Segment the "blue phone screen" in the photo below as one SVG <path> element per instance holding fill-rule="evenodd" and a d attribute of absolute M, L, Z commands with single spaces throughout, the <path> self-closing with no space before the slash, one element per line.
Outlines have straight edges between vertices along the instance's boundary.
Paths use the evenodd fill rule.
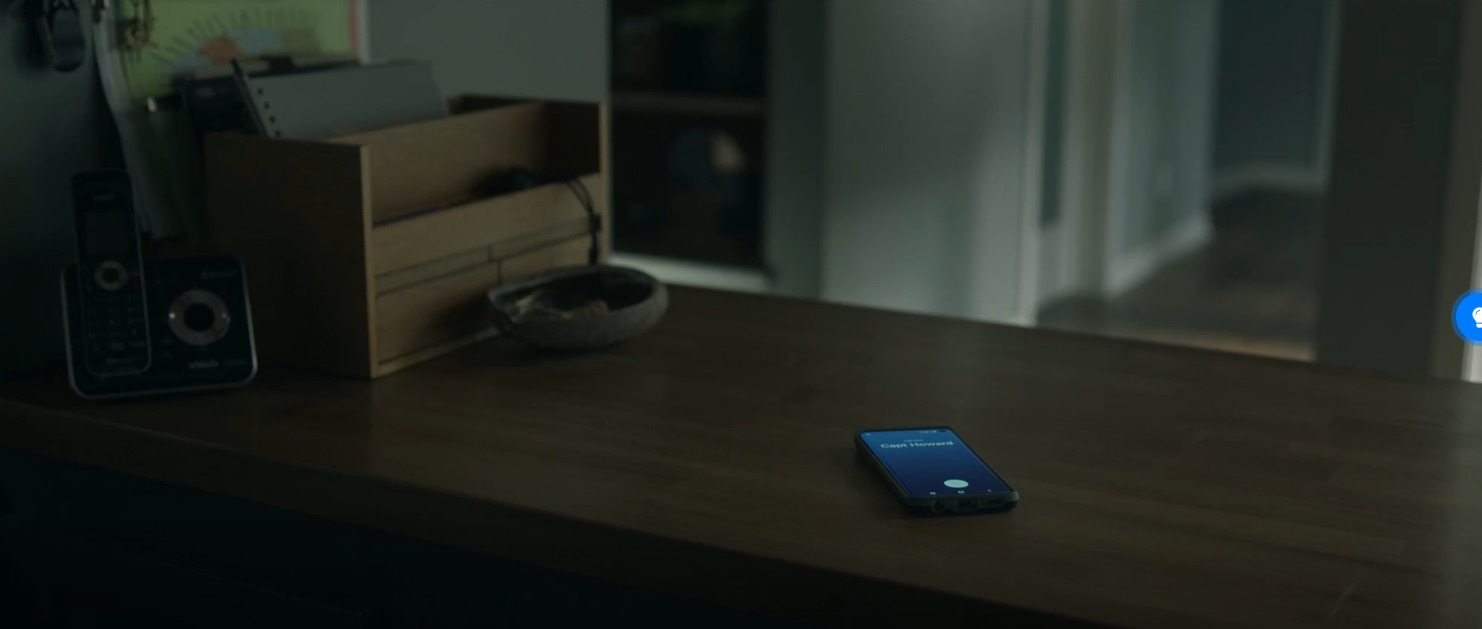
<path fill-rule="evenodd" d="M 1012 490 L 949 428 L 932 428 L 865 432 L 860 435 L 864 442 L 901 486 L 912 496 L 943 496 L 1007 492 Z"/>

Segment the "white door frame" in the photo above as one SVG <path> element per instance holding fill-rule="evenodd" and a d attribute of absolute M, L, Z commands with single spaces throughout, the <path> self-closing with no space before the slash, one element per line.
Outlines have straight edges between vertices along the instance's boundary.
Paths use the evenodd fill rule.
<path fill-rule="evenodd" d="M 1106 282 L 1104 261 L 1108 248 L 1109 176 L 1114 148 L 1113 131 L 1117 120 L 1116 91 L 1119 76 L 1124 76 L 1130 53 L 1127 31 L 1130 27 L 1130 12 L 1123 0 L 1070 0 L 1067 5 L 1064 106 L 1061 116 L 1063 149 L 1060 155 L 1060 179 L 1057 183 L 1060 203 L 1057 224 L 1043 232 L 1043 268 L 1047 273 L 1035 307 L 1062 296 L 1087 293 L 1100 294 Z"/>
<path fill-rule="evenodd" d="M 1048 245 L 1042 240 L 1041 215 L 1043 208 L 1043 160 L 1046 137 L 1046 110 L 1049 67 L 1050 0 L 1030 0 L 1027 30 L 1028 55 L 1025 82 L 1025 119 L 1022 181 L 1021 185 L 1019 239 L 1021 243 L 1013 323 L 1031 325 L 1035 324 L 1040 298 L 1041 248 Z"/>

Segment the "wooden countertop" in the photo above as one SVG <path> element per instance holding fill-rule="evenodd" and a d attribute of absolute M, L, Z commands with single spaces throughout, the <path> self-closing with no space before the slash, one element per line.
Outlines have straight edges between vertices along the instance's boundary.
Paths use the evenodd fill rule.
<path fill-rule="evenodd" d="M 270 373 L 249 388 L 223 394 L 108 405 L 77 402 L 59 385 L 10 385 L 0 406 L 0 444 L 568 570 L 752 609 L 825 622 L 973 616 L 1047 627 L 1057 620 L 1142 628 L 1229 627 L 1478 627 L 1482 618 L 1482 386 L 1394 377 L 1067 334 L 692 289 L 674 289 L 670 316 L 636 342 L 593 354 L 541 357 L 496 340 L 374 383 Z M 863 428 L 951 424 L 1023 494 L 1021 508 L 1009 514 L 920 520 L 906 515 L 880 481 L 853 457 L 852 434 Z"/>

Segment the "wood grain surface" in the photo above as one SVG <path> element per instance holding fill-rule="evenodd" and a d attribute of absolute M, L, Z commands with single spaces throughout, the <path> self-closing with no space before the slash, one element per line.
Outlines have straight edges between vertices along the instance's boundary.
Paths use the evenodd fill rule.
<path fill-rule="evenodd" d="M 429 280 L 407 288 L 377 297 L 378 341 L 378 355 L 380 362 L 385 362 L 428 347 L 457 339 L 484 328 L 494 326 L 486 294 L 490 287 L 501 284 L 501 263 L 489 262 L 482 265 Z"/>
<path fill-rule="evenodd" d="M 369 377 L 375 369 L 376 335 L 373 277 L 367 260 L 370 223 L 363 207 L 370 195 L 363 147 L 304 141 L 289 141 L 230 134 L 212 134 L 206 141 L 209 240 L 216 247 L 241 257 L 246 268 L 259 356 L 269 361 L 312 366 L 332 372 Z"/>
<path fill-rule="evenodd" d="M 375 226 L 371 231 L 371 255 L 376 274 L 382 274 L 409 268 L 483 245 L 491 245 L 498 258 L 518 251 L 520 246 L 528 247 L 532 238 L 538 243 L 554 242 L 571 234 L 571 225 L 581 223 L 581 233 L 588 233 L 586 210 L 572 191 L 562 184 L 549 184 L 535 188 L 475 201 L 408 220 Z M 604 190 L 600 173 L 579 178 L 588 190 Z M 602 212 L 594 199 L 594 212 Z M 518 248 L 512 249 L 503 246 L 507 243 Z"/>
<path fill-rule="evenodd" d="M 10 385 L 0 406 L 0 444 L 607 579 L 830 625 L 963 620 L 1006 626 L 1116 626 L 1145 628 L 1478 627 L 1482 616 L 1482 387 L 1042 331 L 693 289 L 673 289 L 670 316 L 645 337 L 602 352 L 573 355 L 536 355 L 498 338 L 371 383 L 278 373 L 234 393 L 115 405 L 82 404 L 53 383 Z M 860 428 L 951 424 L 1021 492 L 1024 502 L 1010 514 L 932 519 L 910 518 L 854 455 L 850 438 Z"/>
<path fill-rule="evenodd" d="M 371 221 L 377 223 L 420 211 L 443 200 L 455 199 L 467 194 L 498 169 L 517 167 L 540 172 L 547 159 L 548 143 L 544 124 L 545 104 L 537 102 L 526 102 L 490 109 L 332 138 L 326 141 L 365 147 L 369 157 L 369 178 L 372 192 Z M 589 117 L 595 108 L 588 105 Z"/>

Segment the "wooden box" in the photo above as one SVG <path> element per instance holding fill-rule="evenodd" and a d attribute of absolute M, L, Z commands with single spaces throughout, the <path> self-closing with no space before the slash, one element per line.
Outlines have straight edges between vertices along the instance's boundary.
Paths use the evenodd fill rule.
<path fill-rule="evenodd" d="M 501 171 L 519 167 L 548 177 L 577 178 L 590 194 L 595 212 L 605 216 L 606 118 L 601 105 L 459 98 L 450 117 L 317 141 L 298 141 L 216 134 L 206 144 L 207 228 L 212 244 L 244 258 L 260 356 L 266 362 L 307 367 L 355 377 L 375 378 L 493 335 L 484 296 L 488 288 L 552 268 L 586 263 L 591 240 L 586 209 L 564 181 L 478 200 L 475 190 Z"/>

